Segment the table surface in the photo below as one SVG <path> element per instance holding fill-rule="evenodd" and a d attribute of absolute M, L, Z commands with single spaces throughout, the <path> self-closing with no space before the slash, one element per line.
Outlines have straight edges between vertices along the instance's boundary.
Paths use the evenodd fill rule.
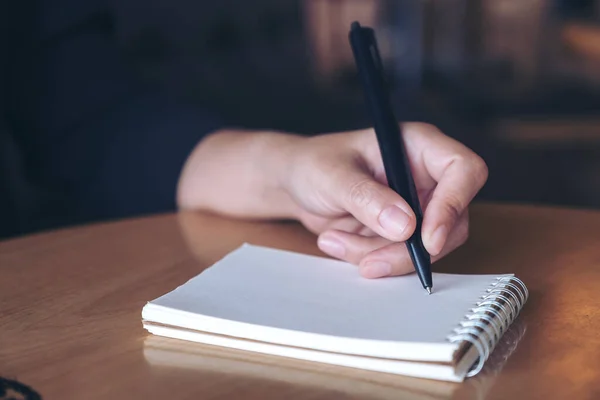
<path fill-rule="evenodd" d="M 465 273 L 515 273 L 529 285 L 530 299 L 517 320 L 514 350 L 498 368 L 459 384 L 383 374 L 189 344 L 151 336 L 141 326 L 141 310 L 145 303 L 175 288 L 244 242 L 320 255 L 313 236 L 294 223 L 261 223 L 230 220 L 199 213 L 163 215 L 48 232 L 0 243 L 0 375 L 30 385 L 46 399 L 162 399 L 166 398 L 189 399 L 280 399 L 398 399 L 512 399 L 600 399 L 600 212 L 512 205 L 476 204 L 471 209 L 471 236 L 466 245 L 435 265 L 435 271 Z"/>

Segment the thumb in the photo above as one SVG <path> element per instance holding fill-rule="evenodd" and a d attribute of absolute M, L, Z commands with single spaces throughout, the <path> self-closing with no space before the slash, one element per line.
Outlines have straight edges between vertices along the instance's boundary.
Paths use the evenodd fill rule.
<path fill-rule="evenodd" d="M 373 177 L 362 171 L 350 170 L 337 179 L 337 188 L 333 193 L 339 194 L 341 206 L 359 221 L 379 235 L 391 241 L 406 241 L 412 234 L 416 225 L 416 218 L 408 203 L 398 194 L 387 186 L 376 181 Z"/>

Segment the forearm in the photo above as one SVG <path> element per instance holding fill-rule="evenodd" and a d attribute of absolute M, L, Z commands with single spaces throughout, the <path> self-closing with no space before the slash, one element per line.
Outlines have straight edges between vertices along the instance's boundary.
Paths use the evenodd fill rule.
<path fill-rule="evenodd" d="M 177 197 L 178 206 L 183 209 L 202 209 L 234 217 L 249 218 L 280 218 L 285 219 L 294 218 L 297 214 L 297 207 L 284 188 L 289 162 L 295 146 L 305 138 L 298 136 L 273 132 L 260 132 L 229 130 L 221 130 L 205 138 L 193 151 L 187 161 L 180 178 Z"/>

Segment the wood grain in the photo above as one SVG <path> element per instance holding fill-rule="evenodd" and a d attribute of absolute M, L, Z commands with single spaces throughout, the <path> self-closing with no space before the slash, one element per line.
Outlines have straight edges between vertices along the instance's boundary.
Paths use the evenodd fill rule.
<path fill-rule="evenodd" d="M 487 372 L 462 384 L 455 384 L 373 373 L 195 345 L 149 336 L 141 327 L 141 309 L 144 303 L 172 290 L 244 242 L 265 245 L 320 255 L 313 236 L 296 224 L 240 222 L 198 213 L 157 216 L 50 232 L 0 243 L 0 376 L 14 378 L 37 389 L 45 399 L 199 399 L 395 399 L 399 398 L 430 399 L 600 399 L 600 212 L 511 205 L 480 204 L 471 209 L 471 238 L 465 246 L 434 266 L 437 271 L 464 273 L 493 273 L 514 272 L 526 282 L 532 294 L 506 345 L 515 351 Z"/>

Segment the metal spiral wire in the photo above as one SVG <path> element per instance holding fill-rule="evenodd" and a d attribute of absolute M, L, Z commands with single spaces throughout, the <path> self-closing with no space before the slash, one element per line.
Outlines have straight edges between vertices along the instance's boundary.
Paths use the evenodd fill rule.
<path fill-rule="evenodd" d="M 519 314 L 529 296 L 529 292 L 523 281 L 514 276 L 504 276 L 498 278 L 487 290 L 475 306 L 448 338 L 449 342 L 456 343 L 469 342 L 477 349 L 479 357 L 467 374 L 467 378 L 478 374 L 483 368 L 486 362 L 503 335 Z"/>

